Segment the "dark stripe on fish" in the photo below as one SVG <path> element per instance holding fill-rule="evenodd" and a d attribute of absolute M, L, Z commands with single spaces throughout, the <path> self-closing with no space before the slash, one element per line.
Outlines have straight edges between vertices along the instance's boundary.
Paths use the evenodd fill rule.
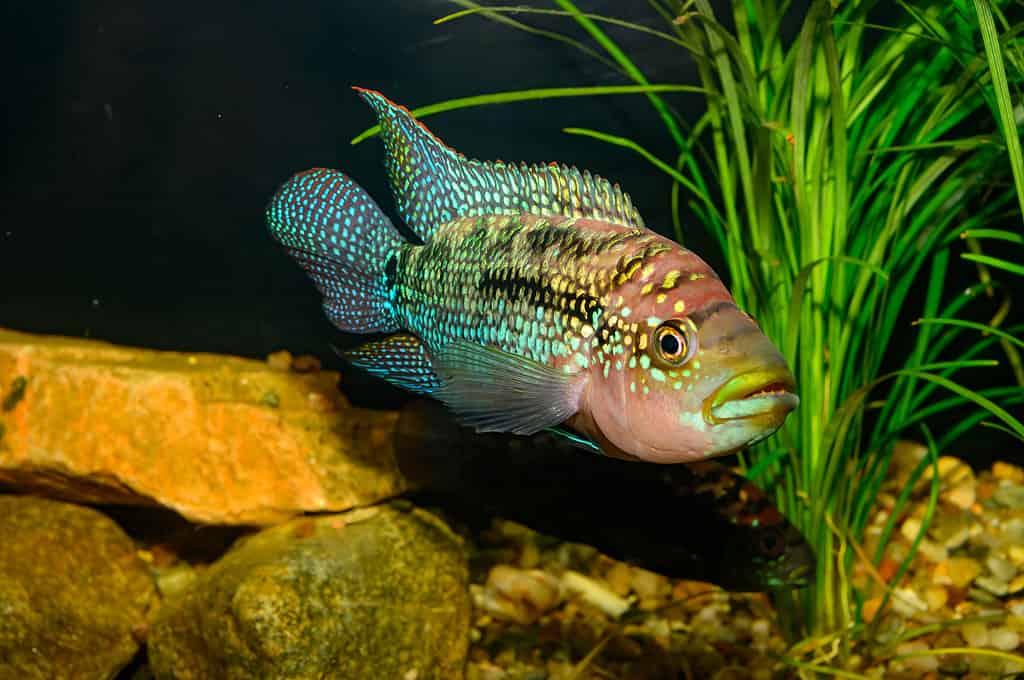
<path fill-rule="evenodd" d="M 545 309 L 564 313 L 568 316 L 576 318 L 582 323 L 592 323 L 595 313 L 599 316 L 604 312 L 597 299 L 584 293 L 558 292 L 538 276 L 522 276 L 508 267 L 494 267 L 484 271 L 477 286 L 480 294 L 485 298 L 501 295 L 512 304 L 524 300 L 531 305 L 540 306 Z"/>

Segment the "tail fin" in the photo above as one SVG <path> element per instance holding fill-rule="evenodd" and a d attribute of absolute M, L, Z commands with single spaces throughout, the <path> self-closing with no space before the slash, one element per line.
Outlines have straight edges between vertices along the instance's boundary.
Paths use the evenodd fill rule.
<path fill-rule="evenodd" d="M 582 217 L 608 221 L 630 227 L 644 227 L 642 218 L 627 195 L 619 186 L 589 172 L 559 164 L 533 165 L 471 160 L 447 146 L 436 137 L 405 108 L 391 101 L 378 92 L 356 87 L 357 92 L 374 110 L 378 118 L 387 156 L 386 166 L 398 209 L 406 224 L 427 243 L 439 225 L 457 218 L 493 214 L 513 215 L 527 213 L 542 216 Z"/>
<path fill-rule="evenodd" d="M 352 332 L 391 332 L 397 330 L 389 301 L 389 267 L 393 267 L 402 238 L 391 222 L 366 192 L 351 179 L 336 170 L 317 168 L 296 174 L 280 188 L 267 207 L 266 217 L 271 235 L 280 242 L 308 273 L 324 297 L 324 308 L 329 319 L 341 330 Z"/>

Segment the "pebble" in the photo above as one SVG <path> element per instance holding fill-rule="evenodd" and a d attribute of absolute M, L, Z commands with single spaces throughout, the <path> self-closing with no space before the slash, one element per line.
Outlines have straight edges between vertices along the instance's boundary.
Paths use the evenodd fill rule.
<path fill-rule="evenodd" d="M 1020 544 L 1024 544 L 1024 518 L 1016 517 L 1004 522 L 1001 534 L 1003 539 L 1020 548 Z"/>
<path fill-rule="evenodd" d="M 561 588 L 557 579 L 541 570 L 522 570 L 506 565 L 497 565 L 491 569 L 484 588 L 488 609 L 496 614 L 512 618 L 521 623 L 529 623 L 534 621 L 557 605 L 561 598 Z"/>
<path fill-rule="evenodd" d="M 908 670 L 910 670 L 921 673 L 926 673 L 936 671 L 939 666 L 937 656 L 924 654 L 920 656 L 915 656 L 903 659 L 902 662 Z M 926 643 L 919 641 L 912 641 L 899 644 L 896 649 L 897 655 L 913 653 L 927 652 L 930 648 Z"/>
<path fill-rule="evenodd" d="M 292 361 L 292 354 L 286 350 L 282 350 L 269 354 L 266 358 L 266 362 L 272 370 L 286 371 L 290 370 Z"/>
<path fill-rule="evenodd" d="M 1016 649 L 1020 643 L 1020 638 L 1018 633 L 1007 628 L 997 628 L 989 631 L 988 644 L 994 648 L 1003 651 L 1011 651 Z"/>
<path fill-rule="evenodd" d="M 901 526 L 901 533 L 908 542 L 913 542 L 920 532 L 922 524 L 921 520 L 915 517 L 910 517 L 905 520 Z"/>
<path fill-rule="evenodd" d="M 632 574 L 629 566 L 621 562 L 615 562 L 609 571 L 606 573 L 605 578 L 612 590 L 618 595 L 624 597 L 630 593 L 632 580 Z"/>
<path fill-rule="evenodd" d="M 1001 485 L 995 491 L 992 498 L 1001 505 L 1008 508 L 1017 509 L 1024 508 L 1024 486 L 1010 485 Z"/>
<path fill-rule="evenodd" d="M 1010 562 L 997 555 L 991 555 L 986 559 L 985 564 L 993 575 L 998 579 L 1004 581 L 1010 581 L 1017 573 L 1016 567 Z"/>
<path fill-rule="evenodd" d="M 1008 594 L 1008 581 L 992 576 L 980 576 L 975 579 L 975 584 L 992 594 L 998 597 Z"/>
<path fill-rule="evenodd" d="M 928 606 L 918 593 L 909 588 L 898 588 L 894 590 L 892 601 L 892 606 L 894 611 L 907 618 L 912 618 L 921 612 L 926 611 Z"/>
<path fill-rule="evenodd" d="M 1024 468 L 1004 462 L 997 462 L 993 464 L 992 471 L 994 477 L 1001 480 L 1006 480 L 1018 485 L 1024 484 Z"/>
<path fill-rule="evenodd" d="M 987 645 L 989 640 L 989 631 L 985 624 L 981 623 L 971 622 L 963 625 L 960 629 L 961 634 L 968 646 L 975 647 L 983 647 Z"/>
<path fill-rule="evenodd" d="M 924 591 L 924 598 L 929 610 L 933 611 L 941 609 L 948 603 L 948 592 L 944 587 L 938 586 L 931 586 Z"/>
<path fill-rule="evenodd" d="M 927 539 L 922 539 L 918 546 L 918 552 L 928 561 L 934 563 L 945 561 L 949 558 L 949 552 L 946 547 L 936 543 Z"/>
<path fill-rule="evenodd" d="M 1013 563 L 1018 566 L 1024 565 L 1024 545 L 1013 545 L 1008 548 L 1008 555 Z"/>
<path fill-rule="evenodd" d="M 941 498 L 945 501 L 961 509 L 966 510 L 972 507 L 976 501 L 976 486 L 974 481 L 970 480 L 962 483 L 950 489 L 942 494 Z"/>
<path fill-rule="evenodd" d="M 980 564 L 974 559 L 967 557 L 954 557 L 937 565 L 933 573 L 933 582 L 938 585 L 950 585 L 962 589 L 966 587 L 978 577 L 982 571 Z"/>
<path fill-rule="evenodd" d="M 941 513 L 932 524 L 928 533 L 940 544 L 948 550 L 956 550 L 966 543 L 970 536 L 971 521 L 970 516 L 965 513 Z"/>
<path fill-rule="evenodd" d="M 1024 591 L 1024 574 L 1019 574 L 1010 581 L 1008 585 L 1008 593 L 1015 594 L 1019 592 Z"/>
<path fill-rule="evenodd" d="M 631 586 L 634 592 L 642 599 L 653 599 L 663 595 L 668 591 L 668 581 L 664 576 L 641 568 L 634 567 L 632 570 L 633 574 Z"/>

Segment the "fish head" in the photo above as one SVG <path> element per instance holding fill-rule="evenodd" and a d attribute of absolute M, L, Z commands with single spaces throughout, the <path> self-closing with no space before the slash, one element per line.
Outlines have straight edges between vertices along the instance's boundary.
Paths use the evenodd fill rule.
<path fill-rule="evenodd" d="M 592 372 L 586 395 L 588 416 L 579 426 L 612 455 L 661 463 L 688 462 L 736 452 L 773 434 L 800 402 L 795 392 L 795 379 L 782 355 L 752 317 L 740 310 L 720 280 L 701 260 L 687 251 L 690 268 L 705 267 L 702 273 L 664 293 L 653 293 L 645 286 L 623 295 L 624 303 L 615 313 L 617 333 L 608 333 L 591 368 Z M 627 323 L 617 322 L 628 309 Z M 651 280 L 659 281 L 656 271 Z"/>
<path fill-rule="evenodd" d="M 788 522 L 747 525 L 737 524 L 723 533 L 719 559 L 715 574 L 716 581 L 729 590 L 755 592 L 786 590 L 808 586 L 814 580 L 816 560 L 813 550 L 799 530 Z"/>

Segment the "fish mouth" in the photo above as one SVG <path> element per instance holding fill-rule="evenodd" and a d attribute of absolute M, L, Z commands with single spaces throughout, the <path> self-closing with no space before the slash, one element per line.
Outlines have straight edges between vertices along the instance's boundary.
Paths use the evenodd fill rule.
<path fill-rule="evenodd" d="M 744 373 L 734 377 L 719 388 L 703 404 L 703 415 L 706 422 L 713 425 L 734 421 L 768 417 L 771 421 L 780 423 L 784 417 L 798 406 L 799 398 L 795 393 L 795 382 L 791 373 L 785 367 Z"/>

